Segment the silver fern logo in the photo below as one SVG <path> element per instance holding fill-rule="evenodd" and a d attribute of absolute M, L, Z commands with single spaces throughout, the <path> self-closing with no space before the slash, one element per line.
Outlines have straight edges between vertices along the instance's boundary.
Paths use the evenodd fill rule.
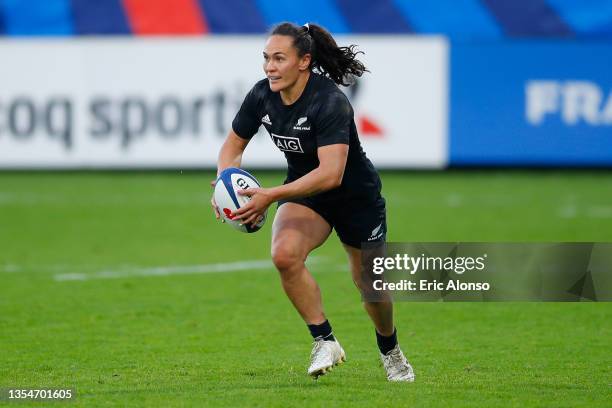
<path fill-rule="evenodd" d="M 368 241 L 373 241 L 382 237 L 384 231 L 381 231 L 383 225 L 382 223 L 377 226 L 377 227 L 373 229 L 369 238 L 368 237 Z"/>
<path fill-rule="evenodd" d="M 301 117 L 297 120 L 296 125 L 292 128 L 295 130 L 310 130 L 310 126 L 303 126 L 301 125 L 305 124 L 308 120 L 307 116 L 303 117 Z"/>

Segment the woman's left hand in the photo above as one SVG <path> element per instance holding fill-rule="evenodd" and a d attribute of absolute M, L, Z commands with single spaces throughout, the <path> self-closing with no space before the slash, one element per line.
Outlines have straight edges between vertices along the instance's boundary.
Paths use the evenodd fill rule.
<path fill-rule="evenodd" d="M 232 213 L 233 219 L 241 219 L 243 224 L 256 224 L 264 215 L 267 209 L 272 203 L 274 200 L 269 189 L 263 188 L 247 188 L 249 189 L 239 190 L 237 194 L 250 197 L 250 201 L 245 205 Z"/>

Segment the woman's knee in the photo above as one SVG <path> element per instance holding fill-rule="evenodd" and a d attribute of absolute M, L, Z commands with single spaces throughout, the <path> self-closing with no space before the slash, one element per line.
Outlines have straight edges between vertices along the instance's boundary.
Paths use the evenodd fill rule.
<path fill-rule="evenodd" d="M 369 285 L 367 281 L 362 277 L 361 276 L 357 277 L 353 275 L 353 282 L 356 288 L 363 294 L 370 289 L 371 289 L 371 285 Z"/>
<path fill-rule="evenodd" d="M 277 244 L 272 246 L 272 260 L 276 268 L 281 272 L 289 271 L 294 269 L 300 266 L 304 261 L 303 257 L 294 247 L 284 244 Z"/>
<path fill-rule="evenodd" d="M 351 271 L 352 279 L 355 286 L 360 292 L 363 297 L 367 298 L 369 294 L 373 291 L 373 283 L 375 278 L 373 275 L 365 273 L 365 272 L 361 264 L 357 264 L 352 261 L 350 265 Z"/>

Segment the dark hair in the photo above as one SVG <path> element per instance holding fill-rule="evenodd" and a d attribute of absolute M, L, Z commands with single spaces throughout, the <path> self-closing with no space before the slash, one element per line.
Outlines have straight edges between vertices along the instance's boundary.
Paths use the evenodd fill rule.
<path fill-rule="evenodd" d="M 357 45 L 350 45 L 346 47 L 339 47 L 330 33 L 324 28 L 318 25 L 310 23 L 303 26 L 298 26 L 289 22 L 285 22 L 277 25 L 272 29 L 270 35 L 282 35 L 292 37 L 294 46 L 297 50 L 300 57 L 306 54 L 311 54 L 311 59 L 310 69 L 328 77 L 333 80 L 336 84 L 347 86 L 354 81 L 354 77 L 360 77 L 365 72 L 369 72 L 366 68 L 363 63 L 356 59 L 357 54 L 363 54 L 363 51 L 356 51 Z"/>

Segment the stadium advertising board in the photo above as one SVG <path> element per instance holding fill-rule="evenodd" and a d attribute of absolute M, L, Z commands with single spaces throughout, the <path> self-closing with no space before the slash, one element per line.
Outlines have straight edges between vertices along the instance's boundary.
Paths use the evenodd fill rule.
<path fill-rule="evenodd" d="M 215 167 L 218 151 L 245 94 L 256 81 L 263 78 L 261 53 L 264 43 L 264 37 L 224 37 L 226 38 L 146 39 L 11 40 L 0 42 L 0 53 L 3 57 L 0 66 L 0 168 L 133 168 L 144 167 L 165 168 Z M 446 165 L 447 43 L 441 38 L 344 37 L 339 40 L 358 44 L 367 53 L 362 57 L 371 72 L 346 91 L 355 109 L 356 120 L 364 147 L 377 166 L 438 168 Z M 244 162 L 246 167 L 285 167 L 284 159 L 262 127 L 247 149 Z"/>
<path fill-rule="evenodd" d="M 511 42 L 490 44 L 452 44 L 451 55 L 450 163 L 454 165 L 493 165 L 612 166 L 612 77 L 609 70 L 612 65 L 612 46 L 604 43 L 596 44 L 548 42 Z"/>

